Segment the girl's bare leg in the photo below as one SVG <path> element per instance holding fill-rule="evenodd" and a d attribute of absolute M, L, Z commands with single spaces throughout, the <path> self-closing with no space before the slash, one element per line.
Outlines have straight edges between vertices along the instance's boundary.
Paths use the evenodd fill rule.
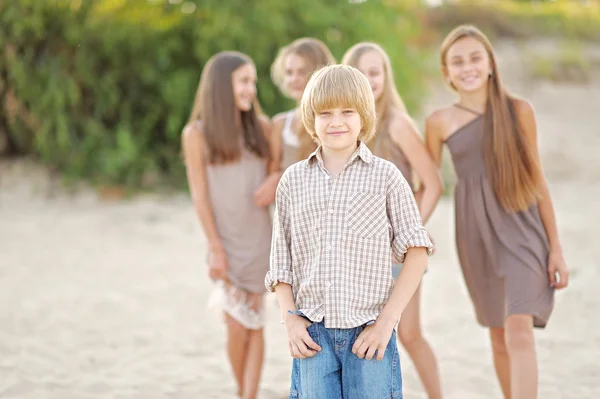
<path fill-rule="evenodd" d="M 497 376 L 505 399 L 511 399 L 510 389 L 511 391 L 510 374 L 510 361 L 505 338 L 505 332 L 504 328 L 490 328 L 490 336 L 493 353 L 494 364 Z"/>
<path fill-rule="evenodd" d="M 423 336 L 420 321 L 420 286 L 413 296 L 403 313 L 399 325 L 399 339 L 411 358 L 426 391 L 428 395 L 429 399 L 439 399 L 442 397 L 440 379 L 436 359 L 432 349 Z"/>
<path fill-rule="evenodd" d="M 510 377 L 511 399 L 536 399 L 538 392 L 538 369 L 532 318 L 532 315 L 512 315 L 507 317 L 505 324 L 505 339 L 510 361 Z"/>
<path fill-rule="evenodd" d="M 244 366 L 248 343 L 248 330 L 242 325 L 226 313 L 225 317 L 227 328 L 227 352 L 232 369 L 238 388 L 238 395 L 241 396 L 244 390 Z"/>
<path fill-rule="evenodd" d="M 248 330 L 248 342 L 244 368 L 243 383 L 244 387 L 242 399 L 256 399 L 259 387 L 264 357 L 264 334 L 262 328 L 257 330 Z M 250 307 L 255 310 L 261 310 L 264 306 L 264 299 L 263 294 L 257 294 L 249 293 L 247 301 Z"/>
<path fill-rule="evenodd" d="M 246 359 L 244 374 L 244 389 L 242 397 L 244 399 L 254 399 L 257 397 L 262 369 L 264 356 L 264 338 L 263 329 L 258 330 L 248 330 L 249 335 Z"/>

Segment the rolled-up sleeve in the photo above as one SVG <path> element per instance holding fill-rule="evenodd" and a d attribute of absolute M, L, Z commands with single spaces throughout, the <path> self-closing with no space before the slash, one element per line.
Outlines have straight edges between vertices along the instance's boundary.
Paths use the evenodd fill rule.
<path fill-rule="evenodd" d="M 404 262 L 405 255 L 409 247 L 425 247 L 430 256 L 433 252 L 433 245 L 426 230 L 423 225 L 417 205 L 412 191 L 408 183 L 399 170 L 395 170 L 389 177 L 387 192 L 387 212 L 393 230 L 392 247 L 392 254 L 394 259 L 400 263 Z"/>
<path fill-rule="evenodd" d="M 290 215 L 290 205 L 289 186 L 286 172 L 284 172 L 277 187 L 275 203 L 276 206 L 273 223 L 273 230 L 270 257 L 270 268 L 265 277 L 265 286 L 267 290 L 273 292 L 275 285 L 279 282 L 286 283 L 292 285 L 293 281 L 291 254 Z"/>

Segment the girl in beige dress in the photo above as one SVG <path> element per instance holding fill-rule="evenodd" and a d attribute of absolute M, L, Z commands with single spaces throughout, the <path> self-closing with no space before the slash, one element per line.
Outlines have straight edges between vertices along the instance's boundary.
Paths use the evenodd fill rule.
<path fill-rule="evenodd" d="M 272 129 L 274 157 L 280 157 L 282 171 L 292 164 L 306 158 L 316 149 L 317 145 L 305 130 L 300 117 L 299 106 L 308 79 L 315 70 L 326 65 L 335 64 L 335 59 L 326 45 L 318 39 L 312 38 L 300 38 L 281 49 L 271 67 L 271 77 L 276 86 L 288 97 L 296 102 L 296 108 L 278 114 L 273 117 L 273 125 Z"/>
<path fill-rule="evenodd" d="M 263 294 L 264 290 L 264 277 L 269 268 L 271 222 L 268 210 L 268 187 L 278 180 L 278 175 L 269 173 L 273 169 L 269 139 L 269 121 L 262 115 L 256 99 L 256 70 L 249 56 L 235 52 L 221 52 L 212 57 L 204 67 L 192 113 L 183 133 L 182 140 L 189 186 L 196 211 L 208 242 L 208 262 L 210 278 L 217 284 L 210 302 L 224 311 L 227 328 L 227 352 L 238 387 L 238 396 L 248 399 L 256 397 L 263 362 L 264 342 L 263 334 L 264 318 Z"/>
<path fill-rule="evenodd" d="M 541 168 L 537 147 L 535 114 L 530 103 L 508 93 L 502 86 L 492 46 L 488 40 L 476 27 L 466 25 L 458 27 L 448 34 L 441 47 L 441 67 L 447 82 L 458 94 L 458 103 L 433 112 L 426 120 L 426 143 L 434 159 L 439 165 L 443 143 L 449 147 L 458 180 L 455 191 L 456 240 L 459 259 L 478 322 L 489 328 L 496 371 L 505 398 L 520 399 L 533 399 L 537 397 L 538 375 L 533 327 L 545 328 L 553 308 L 554 290 L 568 285 L 568 271 L 559 241 L 552 202 Z"/>
<path fill-rule="evenodd" d="M 375 99 L 379 121 L 375 138 L 368 144 L 375 155 L 390 161 L 397 166 L 415 193 L 422 220 L 425 225 L 433 211 L 443 191 L 442 181 L 437 167 L 429 155 L 412 119 L 409 115 L 395 85 L 391 63 L 387 54 L 377 43 L 362 42 L 351 47 L 344 55 L 342 63 L 358 68 L 369 80 Z M 414 363 L 424 387 L 430 399 L 438 399 L 442 398 L 440 379 L 436 360 L 433 350 L 423 335 L 420 319 L 420 286 L 416 291 L 403 313 L 398 326 L 398 337 Z M 393 276 L 398 277 L 401 270 L 401 264 L 393 264 Z M 413 171 L 421 181 L 418 190 L 414 183 Z"/>

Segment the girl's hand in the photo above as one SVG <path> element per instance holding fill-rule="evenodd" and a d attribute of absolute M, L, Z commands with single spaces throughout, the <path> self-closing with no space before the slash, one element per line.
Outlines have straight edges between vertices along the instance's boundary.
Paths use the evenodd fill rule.
<path fill-rule="evenodd" d="M 213 280 L 218 280 L 227 281 L 228 262 L 226 254 L 224 250 L 209 251 L 209 257 L 208 261 L 209 269 L 209 277 Z"/>
<path fill-rule="evenodd" d="M 551 251 L 549 256 L 548 263 L 548 270 L 550 282 L 550 286 L 559 289 L 565 288 L 568 284 L 569 280 L 569 269 L 565 261 L 563 256 L 562 251 Z M 556 278 L 558 273 L 558 279 Z"/>
<path fill-rule="evenodd" d="M 276 191 L 281 175 L 280 173 L 271 173 L 265 180 L 258 189 L 254 192 L 254 200 L 256 205 L 262 207 L 268 206 L 270 204 L 275 200 Z"/>
<path fill-rule="evenodd" d="M 322 349 L 322 348 L 313 341 L 308 332 L 307 329 L 312 323 L 299 315 L 291 314 L 286 314 L 285 323 L 289 346 L 290 355 L 294 358 L 300 359 L 309 358 L 313 356 Z"/>

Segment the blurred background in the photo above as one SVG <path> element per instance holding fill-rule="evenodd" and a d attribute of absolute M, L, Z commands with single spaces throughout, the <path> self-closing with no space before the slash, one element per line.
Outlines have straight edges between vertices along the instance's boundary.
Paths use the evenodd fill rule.
<path fill-rule="evenodd" d="M 279 48 L 303 35 L 323 39 L 338 60 L 354 42 L 369 40 L 381 43 L 392 59 L 397 87 L 421 129 L 427 113 L 454 100 L 439 72 L 438 48 L 444 35 L 459 23 L 473 23 L 489 35 L 499 58 L 500 72 L 510 91 L 530 99 L 537 112 L 541 158 L 555 202 L 565 254 L 574 274 L 570 289 L 559 295 L 552 324 L 538 336 L 541 398 L 590 398 L 599 396 L 600 305 L 592 285 L 598 278 L 599 254 L 595 241 L 600 223 L 600 156 L 600 2 L 595 0 L 349 0 L 14 0 L 0 2 L 0 398 L 233 398 L 233 384 L 225 358 L 223 330 L 219 316 L 206 313 L 205 299 L 210 287 L 204 263 L 206 255 L 202 234 L 188 196 L 180 153 L 180 135 L 191 108 L 203 65 L 216 51 L 237 50 L 252 56 L 259 74 L 258 100 L 269 117 L 294 106 L 272 84 L 268 71 Z M 445 392 L 449 398 L 499 398 L 486 333 L 476 325 L 454 252 L 452 198 L 443 198 L 429 226 L 439 246 L 424 286 L 424 326 L 439 356 Z M 288 384 L 290 361 L 273 298 L 269 297 L 271 312 L 262 398 L 284 398 Z M 413 368 L 405 355 L 405 394 L 407 398 L 425 398 Z M 453 173 L 446 156 L 443 171 L 447 194 L 452 194 Z"/>

